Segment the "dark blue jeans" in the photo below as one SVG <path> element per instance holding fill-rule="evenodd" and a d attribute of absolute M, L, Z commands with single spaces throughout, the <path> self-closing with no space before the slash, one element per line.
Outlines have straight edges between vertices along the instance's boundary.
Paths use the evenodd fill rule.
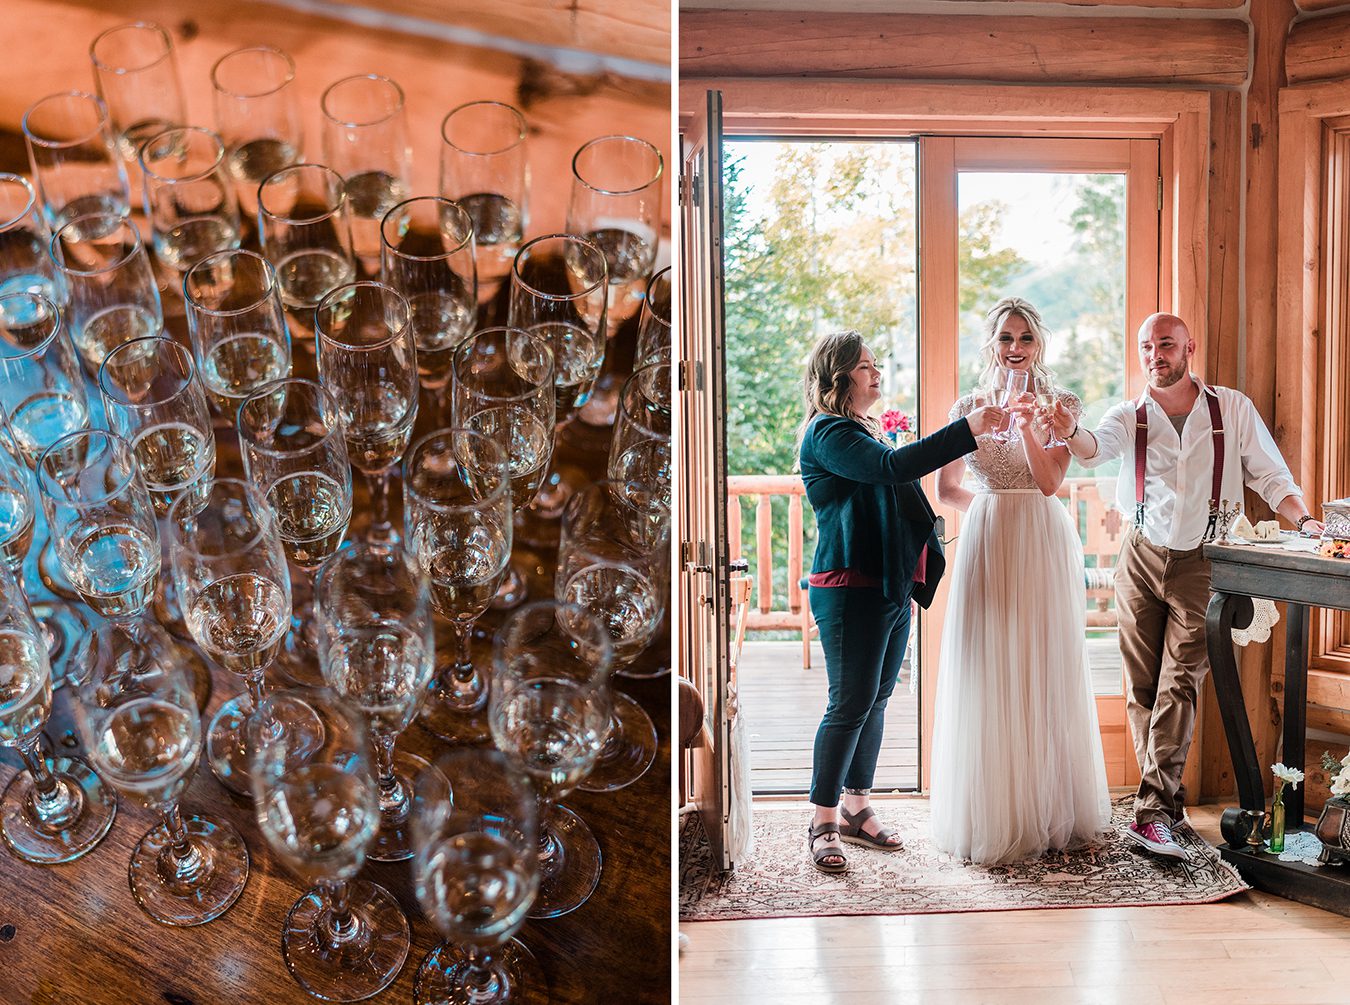
<path fill-rule="evenodd" d="M 871 789 L 883 735 L 885 707 L 892 694 L 906 650 L 911 616 L 908 595 L 900 606 L 888 599 L 880 589 L 844 587 L 809 588 L 809 600 L 824 651 L 829 688 L 827 707 L 816 735 L 810 801 L 817 806 L 837 806 L 843 788 Z"/>

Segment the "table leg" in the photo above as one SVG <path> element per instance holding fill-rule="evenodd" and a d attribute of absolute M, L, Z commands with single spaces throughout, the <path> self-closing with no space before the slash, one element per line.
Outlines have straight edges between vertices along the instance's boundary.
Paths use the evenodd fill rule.
<path fill-rule="evenodd" d="M 1306 730 L 1307 666 L 1307 639 L 1309 620 L 1309 609 L 1307 605 L 1289 603 L 1287 607 L 1286 653 L 1283 710 L 1283 761 L 1286 765 L 1304 770 Z M 1298 787 L 1287 786 L 1284 798 L 1287 827 L 1292 830 L 1303 825 L 1304 788 L 1301 783 Z"/>
<path fill-rule="evenodd" d="M 1242 595 L 1214 593 L 1207 608 L 1206 633 L 1209 660 L 1223 724 L 1236 779 L 1241 807 L 1251 811 L 1264 811 L 1265 799 L 1261 772 L 1243 697 L 1240 679 L 1233 650 L 1232 628 L 1250 625 L 1254 607 L 1250 598 Z"/>

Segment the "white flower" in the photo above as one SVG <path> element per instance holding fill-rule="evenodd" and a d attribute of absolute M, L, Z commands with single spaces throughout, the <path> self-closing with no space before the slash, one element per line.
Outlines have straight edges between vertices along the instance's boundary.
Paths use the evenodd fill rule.
<path fill-rule="evenodd" d="M 1331 791 L 1334 796 L 1343 796 L 1350 795 L 1350 780 L 1343 771 L 1333 779 L 1331 783 Z"/>
<path fill-rule="evenodd" d="M 1274 775 L 1283 782 L 1288 783 L 1295 787 L 1300 782 L 1304 780 L 1304 772 L 1298 769 L 1289 767 L 1281 763 L 1275 763 L 1271 768 Z"/>
<path fill-rule="evenodd" d="M 1347 753 L 1347 755 L 1341 759 L 1341 764 L 1345 767 L 1350 767 L 1350 753 Z"/>

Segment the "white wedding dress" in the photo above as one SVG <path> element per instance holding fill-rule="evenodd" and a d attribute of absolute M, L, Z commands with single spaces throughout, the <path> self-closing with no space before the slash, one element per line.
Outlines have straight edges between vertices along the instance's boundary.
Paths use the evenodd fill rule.
<path fill-rule="evenodd" d="M 1006 445 L 984 435 L 965 460 L 979 487 L 960 529 L 943 632 L 936 699 L 931 780 L 931 832 L 935 844 L 947 853 L 984 864 L 1025 860 L 1047 851 L 1090 844 L 1109 824 L 1110 806 L 1084 636 L 1086 603 L 1081 539 L 1062 502 L 1036 489 L 1019 438 Z M 965 396 L 952 407 L 953 420 L 972 411 L 973 397 Z M 1077 417 L 1082 405 L 1072 393 L 1061 392 L 1062 399 Z"/>

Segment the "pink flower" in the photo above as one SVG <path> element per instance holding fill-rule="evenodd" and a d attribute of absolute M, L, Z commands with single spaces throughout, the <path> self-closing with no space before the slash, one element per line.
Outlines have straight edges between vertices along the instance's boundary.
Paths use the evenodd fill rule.
<path fill-rule="evenodd" d="M 900 415 L 898 429 L 902 432 L 913 432 L 913 423 L 911 419 L 908 415 Z"/>
<path fill-rule="evenodd" d="M 892 433 L 898 431 L 904 431 L 907 427 L 907 419 L 897 410 L 892 409 L 884 411 L 880 418 L 882 431 L 886 433 Z"/>

